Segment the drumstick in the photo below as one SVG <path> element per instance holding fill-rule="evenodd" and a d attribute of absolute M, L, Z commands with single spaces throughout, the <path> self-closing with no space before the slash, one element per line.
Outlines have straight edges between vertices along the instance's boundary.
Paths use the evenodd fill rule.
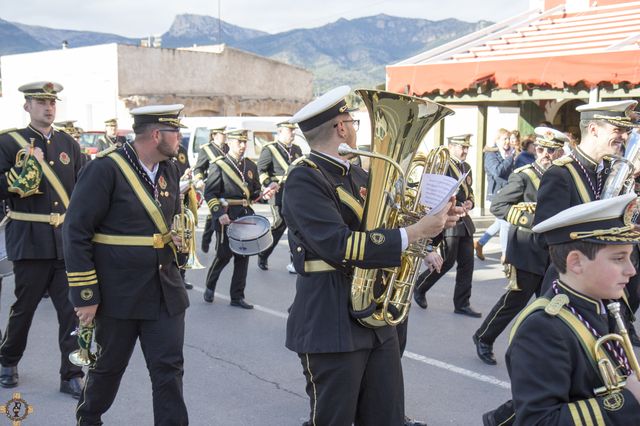
<path fill-rule="evenodd" d="M 246 225 L 254 225 L 258 224 L 256 222 L 246 221 L 237 220 L 232 222 L 233 224 Z"/>

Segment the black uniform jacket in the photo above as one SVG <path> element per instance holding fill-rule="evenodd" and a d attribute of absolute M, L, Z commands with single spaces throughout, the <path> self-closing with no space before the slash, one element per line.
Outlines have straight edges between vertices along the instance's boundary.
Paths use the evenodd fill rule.
<path fill-rule="evenodd" d="M 194 177 L 197 181 L 198 178 L 204 179 L 207 177 L 211 162 L 217 158 L 225 155 L 225 151 L 217 147 L 218 146 L 211 142 L 204 145 L 199 149 L 198 154 L 194 168 L 193 173 Z"/>
<path fill-rule="evenodd" d="M 452 157 L 449 161 L 449 166 L 446 175 L 452 177 L 457 180 L 465 173 L 468 171 L 470 172 L 460 186 L 458 191 L 456 194 L 456 205 L 461 206 L 465 201 L 470 200 L 475 206 L 474 193 L 473 195 L 472 185 L 473 181 L 472 178 L 470 165 L 466 162 L 462 162 Z M 473 236 L 475 230 L 475 226 L 470 216 L 466 215 L 459 219 L 455 226 L 444 231 L 443 236 L 448 237 Z"/>
<path fill-rule="evenodd" d="M 509 236 L 506 254 L 507 262 L 518 269 L 539 275 L 544 275 L 548 264 L 548 252 L 536 244 L 534 235 L 531 229 L 534 213 L 515 207 L 518 203 L 537 203 L 537 193 L 544 171 L 538 163 L 534 162 L 515 170 L 509 177 L 508 182 L 493 198 L 490 211 L 497 217 L 506 220 L 512 225 L 509 229 Z"/>
<path fill-rule="evenodd" d="M 538 198 L 533 226 L 570 207 L 589 201 L 597 200 L 594 190 L 598 191 L 598 182 L 603 185 L 606 178 L 605 173 L 608 167 L 608 161 L 603 162 L 602 172 L 597 171 L 599 166 L 597 162 L 582 152 L 577 146 L 571 154 L 554 161 L 552 166 L 544 173 L 537 196 Z M 546 250 L 546 243 L 543 236 L 535 234 L 537 243 Z M 579 179 L 577 185 L 571 172 L 571 167 L 575 170 Z M 600 174 L 600 180 L 597 179 Z"/>
<path fill-rule="evenodd" d="M 288 148 L 283 144 L 277 141 L 265 145 L 262 149 L 257 163 L 259 174 L 259 179 L 262 185 L 266 187 L 273 182 L 275 182 L 283 186 L 288 167 L 291 163 L 299 158 L 303 156 L 301 148 L 297 145 L 293 144 Z M 275 206 L 282 207 L 282 200 L 283 188 L 281 187 L 275 198 Z M 275 156 L 272 150 L 276 151 Z"/>
<path fill-rule="evenodd" d="M 515 425 L 582 425 L 586 424 L 601 425 L 640 425 L 640 406 L 633 395 L 626 390 L 612 397 L 595 396 L 594 389 L 603 386 L 596 364 L 592 363 L 575 334 L 559 317 L 549 315 L 543 310 L 538 310 L 526 317 L 517 330 L 507 351 L 506 362 L 510 377 L 516 414 Z M 577 292 L 559 282 L 558 289 L 569 297 L 570 305 L 602 335 L 614 332 L 613 323 L 608 320 L 602 303 Z M 551 288 L 544 296 L 551 299 L 554 295 Z"/>
<path fill-rule="evenodd" d="M 45 223 L 11 220 L 6 227 L 6 245 L 9 260 L 45 259 L 63 259 L 62 228 Z M 19 175 L 22 168 L 14 168 L 17 153 L 21 148 L 7 132 L 0 134 L 0 199 L 7 199 L 8 209 L 18 212 L 48 215 L 52 213 L 65 214 L 65 208 L 60 198 L 43 174 L 39 187 L 41 193 L 22 198 L 17 194 L 8 192 L 7 174 L 12 168 Z M 42 149 L 46 163 L 50 166 L 58 177 L 69 198 L 76 182 L 78 172 L 82 165 L 80 148 L 77 142 L 66 133 L 53 129 L 49 140 L 32 126 L 16 131 L 29 143 L 33 140 L 34 146 Z"/>
<path fill-rule="evenodd" d="M 261 188 L 258 179 L 257 165 L 247 158 L 243 158 L 238 162 L 229 155 L 225 155 L 222 159 L 211 163 L 205 186 L 205 198 L 217 230 L 220 226 L 218 218 L 226 213 L 232 221 L 240 217 L 255 214 L 250 206 L 251 201 L 260 196 Z M 229 205 L 225 207 L 220 198 L 227 200 L 246 200 L 248 205 Z"/>
<path fill-rule="evenodd" d="M 400 265 L 401 245 L 401 235 L 398 229 L 361 230 L 362 209 L 368 175 L 359 166 L 351 165 L 348 171 L 345 165 L 326 155 L 312 151 L 308 158 L 290 168 L 283 200 L 283 213 L 288 227 L 289 243 L 295 268 L 298 272 L 295 297 L 287 323 L 286 347 L 298 353 L 348 352 L 372 347 L 377 342 L 384 341 L 396 334 L 395 330 L 388 326 L 375 329 L 365 328 L 350 316 L 351 271 L 353 267 L 368 268 L 394 267 Z M 305 261 L 322 260 L 337 269 L 324 272 L 311 272 L 305 269 Z"/>
<path fill-rule="evenodd" d="M 186 149 L 180 144 L 177 157 L 173 158 L 172 161 L 174 161 L 177 167 L 179 172 L 180 178 L 190 166 L 190 165 Z"/>
<path fill-rule="evenodd" d="M 100 304 L 98 312 L 103 315 L 123 319 L 157 319 L 163 302 L 171 316 L 182 313 L 190 304 L 174 257 L 174 252 L 168 243 L 162 249 L 145 246 L 128 246 L 91 243 L 95 233 L 125 236 L 151 236 L 159 232 L 154 223 L 118 166 L 110 157 L 98 157 L 83 168 L 72 198 L 64 228 L 64 240 L 67 272 L 70 282 L 70 298 L 75 306 Z M 161 211 L 169 230 L 175 214 L 180 213 L 178 178 L 178 170 L 173 160 L 159 162 L 155 182 Z M 154 190 L 141 175 L 143 171 L 132 146 L 128 143 L 115 150 L 115 155 L 120 155 L 133 166 L 144 188 L 153 197 Z"/>

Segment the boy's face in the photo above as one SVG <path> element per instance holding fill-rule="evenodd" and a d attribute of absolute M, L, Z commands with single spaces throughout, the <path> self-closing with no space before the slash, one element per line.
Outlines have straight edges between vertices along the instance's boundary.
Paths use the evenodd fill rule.
<path fill-rule="evenodd" d="M 636 271 L 631 261 L 631 255 L 633 248 L 632 244 L 624 245 L 608 245 L 598 251 L 594 259 L 590 260 L 583 254 L 578 252 L 580 259 L 579 287 L 578 290 L 595 299 L 617 299 L 622 297 L 626 286 L 630 278 L 635 275 Z"/>

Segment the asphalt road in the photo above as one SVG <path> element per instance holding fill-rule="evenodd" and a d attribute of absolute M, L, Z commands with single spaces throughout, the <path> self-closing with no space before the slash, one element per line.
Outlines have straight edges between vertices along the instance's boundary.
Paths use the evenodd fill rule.
<path fill-rule="evenodd" d="M 228 266 L 221 277 L 213 304 L 204 303 L 202 297 L 207 269 L 188 271 L 187 277 L 196 287 L 189 291 L 191 305 L 186 316 L 184 393 L 192 425 L 253 425 L 298 426 L 308 417 L 309 406 L 299 357 L 284 347 L 286 316 L 295 291 L 295 276 L 287 273 L 288 251 L 285 241 L 281 241 L 269 262 L 270 271 L 258 270 L 255 257 L 250 262 L 246 298 L 257 307 L 252 312 L 229 306 L 228 289 L 232 263 Z M 449 272 L 428 294 L 429 308 L 425 311 L 414 305 L 410 317 L 407 351 L 403 359 L 406 411 L 409 416 L 427 421 L 430 426 L 449 425 L 481 425 L 481 415 L 509 398 L 509 381 L 505 366 L 506 332 L 495 344 L 498 366 L 487 366 L 477 359 L 471 337 L 482 320 L 453 314 L 453 272 Z M 59 392 L 57 329 L 55 311 L 50 301 L 46 299 L 41 302 L 33 322 L 25 355 L 19 366 L 20 384 L 16 389 L 0 389 L 0 404 L 12 398 L 12 392 L 20 392 L 23 399 L 33 406 L 34 412 L 23 421 L 23 425 L 74 425 L 75 400 Z M 125 373 L 115 403 L 103 418 L 106 425 L 153 425 L 151 383 L 138 345 Z M 488 260 L 476 262 L 472 300 L 473 307 L 486 315 L 502 292 L 505 284 L 499 263 L 499 242 L 496 236 L 485 248 Z M 0 324 L 4 330 L 13 296 L 13 277 L 4 280 L 0 308 Z M 199 253 L 201 263 L 211 265 L 213 255 Z M 12 423 L 0 416 L 0 426 Z M 265 205 L 258 208 L 266 214 Z"/>

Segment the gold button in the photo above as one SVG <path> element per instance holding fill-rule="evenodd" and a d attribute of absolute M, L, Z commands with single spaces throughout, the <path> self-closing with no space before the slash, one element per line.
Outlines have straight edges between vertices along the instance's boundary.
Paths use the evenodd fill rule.
<path fill-rule="evenodd" d="M 300 252 L 302 251 L 302 248 L 301 247 L 297 247 L 297 251 Z"/>
<path fill-rule="evenodd" d="M 161 270 L 162 269 L 162 265 L 159 265 L 159 269 Z"/>
<path fill-rule="evenodd" d="M 49 140 L 47 140 L 47 144 L 50 144 L 52 142 Z"/>
<path fill-rule="evenodd" d="M 49 163 L 52 167 L 54 165 L 54 161 L 49 161 Z"/>
<path fill-rule="evenodd" d="M 56 201 L 52 204 L 55 206 L 58 206 L 59 203 Z"/>

